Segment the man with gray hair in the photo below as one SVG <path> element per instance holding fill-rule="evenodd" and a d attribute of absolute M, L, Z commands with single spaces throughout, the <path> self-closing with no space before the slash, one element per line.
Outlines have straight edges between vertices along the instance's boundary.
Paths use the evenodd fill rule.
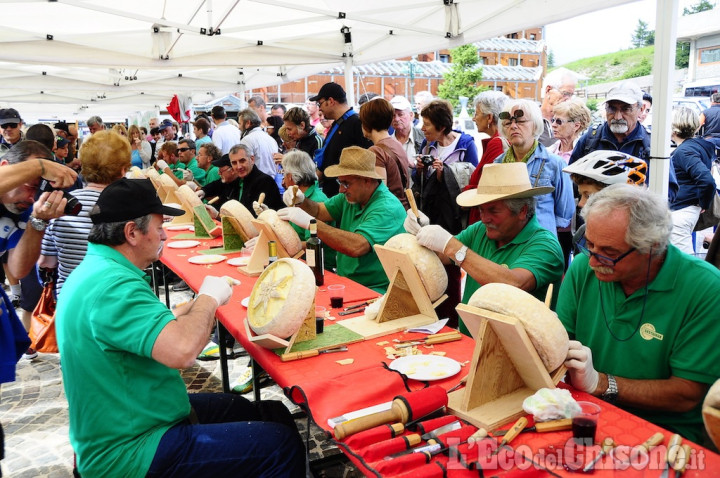
<path fill-rule="evenodd" d="M 276 141 L 261 128 L 261 119 L 254 109 L 248 108 L 238 112 L 238 121 L 242 135 L 240 143 L 248 147 L 254 159 L 257 168 L 274 179 L 277 171 L 273 155 L 278 152 L 278 145 Z"/>
<path fill-rule="evenodd" d="M 410 102 L 403 96 L 396 96 L 389 100 L 394 109 L 394 113 L 393 120 L 391 125 L 394 130 L 393 136 L 399 141 L 406 153 L 407 158 L 407 162 L 406 166 L 408 170 L 415 168 L 417 162 L 416 157 L 420 152 L 421 147 L 424 136 L 421 129 L 413 127 L 414 120 L 414 116 Z"/>
<path fill-rule="evenodd" d="M 263 97 L 258 95 L 256 95 L 251 97 L 248 101 L 248 107 L 252 109 L 258 116 L 260 118 L 261 126 L 266 127 L 267 125 L 267 114 L 266 103 Z"/>
<path fill-rule="evenodd" d="M 86 122 L 86 123 L 91 134 L 93 134 L 98 131 L 104 130 L 105 126 L 102 120 L 99 116 L 91 116 Z"/>
<path fill-rule="evenodd" d="M 538 139 L 540 143 L 546 146 L 550 146 L 557 141 L 553 137 L 551 121 L 553 117 L 553 110 L 554 106 L 561 102 L 569 100 L 574 94 L 579 76 L 570 70 L 561 67 L 547 74 L 544 79 L 541 94 L 542 97 L 541 110 L 543 118 L 544 128 L 543 132 Z"/>
<path fill-rule="evenodd" d="M 253 202 L 258 201 L 259 196 L 263 193 L 265 194 L 265 203 L 271 208 L 277 210 L 283 206 L 283 202 L 277 185 L 273 176 L 269 176 L 256 167 L 256 161 L 251 149 L 246 145 L 241 143 L 232 147 L 228 155 L 231 166 L 235 171 L 239 179 L 239 196 L 237 199 L 249 210 L 253 210 Z"/>
<path fill-rule="evenodd" d="M 720 148 L 720 92 L 716 92 L 711 97 L 711 105 L 700 114 L 700 123 L 703 128 L 703 137 L 715 144 L 716 148 Z"/>
<path fill-rule="evenodd" d="M 720 377 L 720 329 L 717 325 L 717 314 L 720 309 L 720 272 L 710 264 L 684 253 L 669 243 L 672 221 L 666 200 L 649 190 L 626 184 L 615 184 L 592 195 L 581 212 L 587 226 L 585 232 L 586 246 L 579 245 L 582 252 L 570 265 L 560 290 L 557 313 L 572 339 L 565 364 L 573 387 L 615 404 L 645 419 L 698 443 L 702 442 L 703 424 L 701 413 L 702 401 L 710 385 Z"/>

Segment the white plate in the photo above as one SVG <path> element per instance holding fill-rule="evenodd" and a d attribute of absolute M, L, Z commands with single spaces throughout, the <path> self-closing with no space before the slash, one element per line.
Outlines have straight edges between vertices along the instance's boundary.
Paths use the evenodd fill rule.
<path fill-rule="evenodd" d="M 243 299 L 242 298 L 241 305 L 244 306 L 246 308 L 248 307 L 250 298 L 249 296 Z"/>
<path fill-rule="evenodd" d="M 186 225 L 171 225 L 173 226 L 168 226 L 165 228 L 169 231 L 178 231 L 189 230 L 194 226 Z"/>
<path fill-rule="evenodd" d="M 191 248 L 199 245 L 201 241 L 193 240 L 181 240 L 179 241 L 175 241 L 167 243 L 167 247 L 175 249 Z"/>
<path fill-rule="evenodd" d="M 199 255 L 188 258 L 188 262 L 195 264 L 205 265 L 218 263 L 226 260 L 226 256 L 220 255 Z"/>
<path fill-rule="evenodd" d="M 227 261 L 228 264 L 234 266 L 244 266 L 248 264 L 251 257 L 247 256 L 242 256 L 240 257 L 236 257 L 232 258 Z"/>
<path fill-rule="evenodd" d="M 435 355 L 414 355 L 399 358 L 390 363 L 390 369 L 396 370 L 412 379 L 423 381 L 441 380 L 452 376 L 460 372 L 461 367 L 459 363 L 451 358 Z"/>

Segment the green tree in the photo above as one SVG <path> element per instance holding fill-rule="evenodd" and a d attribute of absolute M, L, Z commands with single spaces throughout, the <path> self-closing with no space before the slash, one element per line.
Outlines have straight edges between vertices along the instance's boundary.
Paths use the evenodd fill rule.
<path fill-rule="evenodd" d="M 547 68 L 551 68 L 555 67 L 555 63 L 554 54 L 552 50 L 549 50 L 547 57 Z"/>
<path fill-rule="evenodd" d="M 640 48 L 649 44 L 647 42 L 650 35 L 650 30 L 648 30 L 648 23 L 643 21 L 639 18 L 638 24 L 631 38 L 631 42 L 634 48 Z M 654 32 L 652 36 L 654 42 Z"/>
<path fill-rule="evenodd" d="M 679 40 L 676 44 L 676 49 L 675 64 L 676 68 L 687 68 L 689 65 L 689 61 L 690 43 L 686 42 L 679 42 Z"/>
<path fill-rule="evenodd" d="M 697 13 L 713 9 L 715 6 L 715 4 L 711 3 L 707 0 L 700 0 L 697 4 L 686 7 L 683 10 L 683 16 Z"/>
<path fill-rule="evenodd" d="M 452 66 L 448 71 L 444 73 L 444 79 L 438 88 L 438 96 L 451 102 L 455 108 L 459 105 L 458 96 L 465 96 L 471 99 L 486 88 L 477 85 L 482 79 L 482 67 L 478 66 L 479 60 L 476 47 L 471 44 L 461 46 L 451 50 Z"/>

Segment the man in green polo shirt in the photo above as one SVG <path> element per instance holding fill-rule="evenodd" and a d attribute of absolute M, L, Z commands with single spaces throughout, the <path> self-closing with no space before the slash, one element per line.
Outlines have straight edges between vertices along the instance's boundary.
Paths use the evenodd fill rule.
<path fill-rule="evenodd" d="M 526 291 L 544 302 L 549 284 L 554 284 L 557 291 L 563 272 L 563 261 L 562 250 L 554 234 L 540 226 L 535 215 L 535 196 L 551 193 L 554 187 L 531 187 L 526 167 L 522 163 L 486 164 L 477 189 L 460 193 L 456 200 L 459 205 L 465 207 L 478 207 L 481 221 L 472 225 L 454 237 L 439 225 L 427 225 L 428 219 L 422 212 L 419 223 L 412 210 L 408 210 L 404 226 L 407 231 L 417 235 L 418 243 L 436 252 L 445 263 L 451 260 L 468 273 L 462 302 L 467 303 L 474 292 L 484 284 L 496 282 L 509 284 Z M 461 319 L 458 326 L 463 333 L 469 333 Z"/>
<path fill-rule="evenodd" d="M 720 305 L 720 272 L 710 264 L 684 253 L 669 243 L 672 223 L 666 200 L 644 188 L 616 183 L 591 196 L 582 211 L 586 223 L 585 246 L 579 246 L 584 254 L 575 258 L 568 270 L 559 294 L 557 313 L 572 339 L 566 362 L 571 382 L 574 387 L 615 404 L 628 411 L 696 442 L 702 442 L 703 428 L 701 406 L 708 387 L 720 377 L 720 327 L 716 324 Z"/>
<path fill-rule="evenodd" d="M 192 174 L 192 179 L 202 185 L 205 179 L 206 171 L 199 166 L 196 157 L 196 146 L 194 141 L 190 139 L 181 139 L 178 143 L 178 151 L 179 161 L 185 165 L 185 169 L 190 171 Z"/>
<path fill-rule="evenodd" d="M 212 182 L 221 180 L 221 176 L 219 172 L 219 168 L 213 164 L 213 161 L 219 161 L 222 156 L 220 149 L 211 142 L 207 142 L 198 147 L 196 159 L 199 167 L 205 171 L 205 177 L 198 183 L 203 187 Z"/>
<path fill-rule="evenodd" d="M 405 210 L 401 203 L 388 189 L 375 169 L 375 154 L 366 149 L 354 146 L 343 149 L 339 164 L 330 166 L 323 172 L 326 178 L 337 178 L 341 193 L 323 202 L 316 202 L 308 198 L 299 190 L 293 199 L 292 187 L 285 192 L 283 200 L 287 206 L 297 205 L 301 207 L 288 207 L 278 211 L 278 216 L 308 230 L 311 217 L 317 218 L 318 236 L 322 241 L 337 252 L 337 274 L 353 280 L 380 293 L 384 293 L 389 285 L 389 281 L 373 248 L 376 243 L 382 245 L 393 236 L 403 232 L 402 226 Z M 340 227 L 329 226 L 328 221 L 335 221 Z"/>
<path fill-rule="evenodd" d="M 122 178 L 105 188 L 90 214 L 93 223 L 86 257 L 68 277 L 57 305 L 57 337 L 60 350 L 64 385 L 70 412 L 70 440 L 77 457 L 77 469 L 82 476 L 122 477 L 227 475 L 232 476 L 301 476 L 304 472 L 304 447 L 290 414 L 281 402 L 252 402 L 231 394 L 189 394 L 179 370 L 193 365 L 215 323 L 215 310 L 230 300 L 233 291 L 225 277 L 206 276 L 195 299 L 170 311 L 154 294 L 144 270 L 160 257 L 166 236 L 163 226 L 163 215 L 181 216 L 182 210 L 163 206 L 150 180 Z"/>

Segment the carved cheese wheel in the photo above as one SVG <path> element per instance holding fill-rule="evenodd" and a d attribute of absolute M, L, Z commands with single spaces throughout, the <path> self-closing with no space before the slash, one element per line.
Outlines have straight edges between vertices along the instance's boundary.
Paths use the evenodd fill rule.
<path fill-rule="evenodd" d="M 258 236 L 259 232 L 252 223 L 254 216 L 250 212 L 243 204 L 236 200 L 230 200 L 223 204 L 219 212 L 221 216 L 227 216 L 235 218 L 238 222 L 247 236 L 251 238 Z"/>
<path fill-rule="evenodd" d="M 255 284 L 249 299 L 247 318 L 251 329 L 258 335 L 269 334 L 282 338 L 286 338 L 294 334 L 301 326 L 314 302 L 315 292 L 315 282 L 312 270 L 304 262 L 291 258 L 284 258 L 278 260 L 266 268 Z"/>
<path fill-rule="evenodd" d="M 270 225 L 272 228 L 279 241 L 290 256 L 293 256 L 302 250 L 302 243 L 297 233 L 292 227 L 290 223 L 279 218 L 276 211 L 269 209 L 262 212 L 258 217 L 258 219 L 263 221 Z"/>
<path fill-rule="evenodd" d="M 146 177 L 151 178 L 159 178 L 160 174 L 153 168 L 148 168 L 144 170 L 143 170 Z"/>
<path fill-rule="evenodd" d="M 483 286 L 475 292 L 469 300 L 468 305 L 485 309 L 518 319 L 523 325 L 538 354 L 549 372 L 558 368 L 565 360 L 569 345 L 569 338 L 567 332 L 555 313 L 548 308 L 545 304 L 528 293 L 511 285 L 498 283 L 491 283 Z"/>
<path fill-rule="evenodd" d="M 138 167 L 136 166 L 132 166 L 128 172 L 127 178 L 128 177 L 131 179 L 142 179 L 146 178 L 146 176 L 142 170 Z"/>
<path fill-rule="evenodd" d="M 176 192 L 176 194 L 180 200 L 186 203 L 192 209 L 197 206 L 202 206 L 203 204 L 199 197 L 194 193 L 190 187 L 186 185 L 181 185 Z"/>
<path fill-rule="evenodd" d="M 717 448 L 720 446 L 720 380 L 717 380 L 710 388 L 704 400 L 702 412 L 705 428 L 710 438 Z"/>
<path fill-rule="evenodd" d="M 162 185 L 173 190 L 179 189 L 177 185 L 172 178 L 165 174 L 159 176 L 159 178 Z"/>
<path fill-rule="evenodd" d="M 448 281 L 447 274 L 440 260 L 434 252 L 420 245 L 414 235 L 406 233 L 402 233 L 392 237 L 385 244 L 385 246 L 407 252 L 416 268 L 426 291 L 431 301 L 439 299 L 446 290 L 448 285 Z"/>
<path fill-rule="evenodd" d="M 720 380 L 717 380 L 710 388 L 704 400 L 703 407 L 707 406 L 715 408 L 720 410 Z"/>

